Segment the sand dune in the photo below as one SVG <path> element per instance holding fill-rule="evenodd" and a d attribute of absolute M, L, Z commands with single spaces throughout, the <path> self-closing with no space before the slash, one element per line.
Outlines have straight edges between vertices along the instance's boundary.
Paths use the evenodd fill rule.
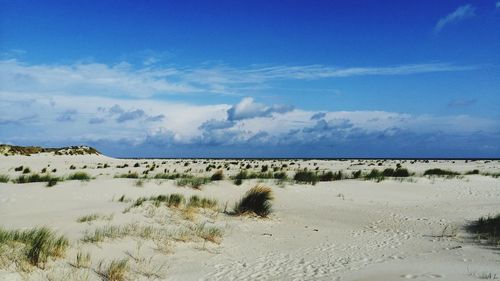
<path fill-rule="evenodd" d="M 360 160 L 333 161 L 321 160 L 246 160 L 113 159 L 102 155 L 59 155 L 40 153 L 30 156 L 0 156 L 0 174 L 14 179 L 23 173 L 15 167 L 30 168 L 28 175 L 45 169 L 55 176 L 62 177 L 82 170 L 94 178 L 88 181 L 66 180 L 48 188 L 44 182 L 19 184 L 14 182 L 0 183 L 0 225 L 6 229 L 26 229 L 36 226 L 47 226 L 68 238 L 71 243 L 65 257 L 51 260 L 44 269 L 32 267 L 27 271 L 7 262 L 0 268 L 0 280 L 102 280 L 102 267 L 114 259 L 128 258 L 127 280 L 435 280 L 477 280 L 488 275 L 500 277 L 498 250 L 479 243 L 462 228 L 470 221 L 486 215 L 500 213 L 500 179 L 478 174 L 447 178 L 421 176 L 428 168 L 442 168 L 462 173 L 476 169 L 484 173 L 499 173 L 500 161 L 458 161 Z M 318 183 L 314 185 L 254 179 L 246 180 L 238 186 L 228 179 L 249 165 L 249 171 L 259 172 L 265 164 L 271 170 L 275 167 L 291 176 L 298 170 L 341 171 L 346 175 L 358 170 L 368 172 L 372 169 L 395 168 L 398 163 L 416 175 L 402 179 L 387 178 L 382 181 L 351 179 Z M 274 195 L 273 212 L 267 219 L 253 216 L 235 216 L 222 212 L 231 208 L 248 190 L 260 182 L 271 187 Z M 174 193 L 218 200 L 218 208 L 197 208 L 156 206 L 148 201 L 137 207 L 129 208 L 137 198 L 172 194 Z M 186 173 L 201 176 L 209 176 L 219 169 L 223 169 L 226 180 L 206 183 L 199 189 L 178 186 L 175 180 L 153 179 L 157 173 Z M 94 233 L 95 228 L 105 229 L 113 226 L 120 227 L 127 234 L 97 242 L 83 242 L 83 238 Z M 91 254 L 90 268 L 75 268 L 77 252 Z M 143 180 L 114 177 L 134 172 L 149 178 Z M 211 229 L 221 231 L 221 237 L 207 237 L 202 233 Z M 77 218 L 95 213 L 95 219 L 77 223 Z M 208 171 L 208 165 L 216 166 Z"/>

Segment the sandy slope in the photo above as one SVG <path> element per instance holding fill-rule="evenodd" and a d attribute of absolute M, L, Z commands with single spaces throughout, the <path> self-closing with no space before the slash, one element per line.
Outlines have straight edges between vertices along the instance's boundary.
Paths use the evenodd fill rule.
<path fill-rule="evenodd" d="M 96 244 L 79 242 L 86 230 L 105 225 L 123 225 L 134 221 L 142 225 L 163 226 L 191 223 L 180 218 L 177 210 L 157 210 L 147 206 L 122 213 L 130 203 L 115 202 L 122 195 L 132 199 L 144 196 L 178 193 L 216 198 L 223 207 L 227 203 L 229 207 L 258 182 L 250 179 L 237 187 L 229 181 L 211 183 L 198 190 L 176 186 L 174 181 L 147 180 L 143 187 L 136 187 L 134 179 L 113 179 L 114 175 L 132 170 L 141 172 L 146 170 L 144 163 L 138 168 L 131 167 L 137 162 L 157 163 L 160 167 L 149 173 L 153 175 L 165 169 L 210 175 L 213 171 L 206 173 L 203 159 L 184 167 L 185 160 L 124 160 L 98 156 L 50 156 L 41 154 L 28 157 L 24 156 L 0 157 L 0 174 L 19 175 L 13 168 L 22 165 L 30 167 L 32 171 L 39 171 L 48 165 L 57 169 L 56 175 L 66 175 L 74 171 L 68 169 L 71 164 L 79 168 L 87 164 L 85 171 L 97 178 L 88 182 L 66 181 L 48 189 L 43 183 L 20 184 L 0 183 L 0 225 L 8 229 L 47 225 L 68 236 L 73 244 L 65 260 L 55 262 L 45 271 L 37 270 L 27 277 L 33 280 L 65 280 L 88 275 L 88 280 L 100 280 L 93 271 L 76 270 L 67 263 L 73 261 L 77 249 L 92 252 L 94 269 L 99 261 L 128 256 L 134 269 L 130 274 L 130 279 L 145 280 L 405 280 L 478 280 L 480 275 L 491 273 L 500 277 L 500 258 L 497 251 L 471 243 L 461 227 L 470 220 L 480 216 L 500 213 L 500 179 L 478 175 L 474 175 L 451 179 L 419 177 L 425 169 L 438 167 L 461 171 L 476 169 L 497 173 L 500 169 L 499 161 L 454 162 L 444 161 L 426 163 L 406 161 L 403 166 L 418 174 L 409 181 L 386 180 L 379 183 L 359 180 L 347 180 L 310 185 L 288 184 L 280 187 L 271 181 L 265 183 L 273 188 L 275 197 L 273 214 L 270 218 L 234 217 L 219 213 L 202 212 L 194 222 L 204 221 L 222 228 L 225 232 L 221 244 L 206 242 L 172 242 L 172 253 L 159 252 L 151 241 L 130 237 Z M 351 170 L 393 167 L 401 161 L 386 161 L 380 166 L 373 161 L 298 161 L 288 160 L 281 163 L 268 160 L 267 164 L 288 165 L 290 174 L 300 167 L 347 171 Z M 77 218 L 92 213 L 115 214 L 110 221 L 100 220 L 90 223 L 76 223 Z M 22 280 L 19 274 L 3 270 L 0 274 L 0 280 Z M 159 273 L 149 278 L 138 272 L 146 266 Z M 239 163 L 224 173 L 230 175 L 239 171 Z M 149 262 L 137 262 L 131 256 L 150 258 Z M 96 169 L 98 163 L 107 163 L 110 168 Z M 130 165 L 126 168 L 115 168 L 125 163 Z M 251 165 L 262 165 L 263 161 L 257 161 Z M 225 162 L 211 160 L 217 165 Z"/>

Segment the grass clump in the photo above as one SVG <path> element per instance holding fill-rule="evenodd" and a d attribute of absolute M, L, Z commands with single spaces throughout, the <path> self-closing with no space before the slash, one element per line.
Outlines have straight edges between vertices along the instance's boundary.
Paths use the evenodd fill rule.
<path fill-rule="evenodd" d="M 139 177 L 138 173 L 136 172 L 132 172 L 134 173 L 130 173 L 118 174 L 113 177 L 115 178 L 127 178 L 138 179 Z"/>
<path fill-rule="evenodd" d="M 314 172 L 310 171 L 304 171 L 306 170 L 302 171 L 297 171 L 295 174 L 293 179 L 297 182 L 302 183 L 309 183 L 315 185 L 319 179 L 318 175 Z"/>
<path fill-rule="evenodd" d="M 150 198 L 142 197 L 138 198 L 134 203 L 125 210 L 125 212 L 127 212 L 131 209 L 137 207 L 142 206 L 144 202 L 148 202 L 149 201 L 153 202 L 154 205 L 158 207 L 163 204 L 164 204 L 168 207 L 174 207 L 178 208 L 186 202 L 184 195 L 176 193 L 168 195 L 166 195 L 151 196 Z"/>
<path fill-rule="evenodd" d="M 384 174 L 383 172 L 378 170 L 379 169 L 373 169 L 369 172 L 371 173 L 366 174 L 364 177 L 365 180 L 376 180 L 378 182 L 382 181 L 384 178 Z"/>
<path fill-rule="evenodd" d="M 491 173 L 487 172 L 488 173 L 482 173 L 482 175 L 486 176 L 490 176 L 494 178 L 499 178 L 500 176 L 500 172 L 495 173 Z"/>
<path fill-rule="evenodd" d="M 58 183 L 56 182 L 61 181 L 64 179 L 57 177 L 55 177 L 49 174 L 40 175 L 41 174 L 36 174 L 26 175 L 21 175 L 12 181 L 15 183 L 19 184 L 37 182 Z"/>
<path fill-rule="evenodd" d="M 93 232 L 86 231 L 82 240 L 83 242 L 88 243 L 93 243 L 102 242 L 106 239 L 115 239 L 120 238 L 126 236 L 129 231 L 126 227 L 115 226 L 109 225 L 111 226 L 105 226 L 100 228 L 96 228 Z"/>
<path fill-rule="evenodd" d="M 182 178 L 188 178 L 192 177 L 191 175 L 178 173 L 159 173 L 154 176 L 155 179 L 165 179 L 172 180 Z"/>
<path fill-rule="evenodd" d="M 213 243 L 219 244 L 223 235 L 223 230 L 217 227 L 213 226 L 208 226 L 207 227 L 205 223 L 198 225 L 195 230 L 195 235 L 207 241 L 209 241 Z"/>
<path fill-rule="evenodd" d="M 219 181 L 224 179 L 223 170 L 219 170 L 217 171 L 213 174 L 212 175 L 210 179 L 212 181 Z"/>
<path fill-rule="evenodd" d="M 239 202 L 237 202 L 234 208 L 234 214 L 239 215 L 247 213 L 253 213 L 259 216 L 263 217 L 267 217 L 272 211 L 272 207 L 271 202 L 273 199 L 272 192 L 271 188 L 261 185 L 257 185 L 249 190 L 242 198 Z"/>
<path fill-rule="evenodd" d="M 45 186 L 50 187 L 55 186 L 59 180 L 60 179 L 51 178 L 47 183 L 47 185 Z"/>
<path fill-rule="evenodd" d="M 288 178 L 286 173 L 284 172 L 275 172 L 267 171 L 267 169 L 263 169 L 266 171 L 248 173 L 246 170 L 241 170 L 235 176 L 231 177 L 232 178 L 235 185 L 241 185 L 244 179 L 275 179 L 281 181 L 287 180 Z"/>
<path fill-rule="evenodd" d="M 428 175 L 429 176 L 446 176 L 451 177 L 460 175 L 460 173 L 448 170 L 445 170 L 437 168 L 432 168 L 434 169 L 429 169 L 424 172 L 424 176 Z"/>
<path fill-rule="evenodd" d="M 409 171 L 405 168 L 401 168 L 399 167 L 395 169 L 389 168 L 387 168 L 382 171 L 382 176 L 385 177 L 408 177 L 411 175 Z"/>
<path fill-rule="evenodd" d="M 188 202 L 186 206 L 189 208 L 189 207 L 198 208 L 216 209 L 218 202 L 214 199 L 202 198 L 198 197 L 200 196 L 194 195 L 190 197 Z"/>
<path fill-rule="evenodd" d="M 90 253 L 84 253 L 80 251 L 78 251 L 76 255 L 76 263 L 73 265 L 77 268 L 89 268 L 91 264 L 91 257 Z"/>
<path fill-rule="evenodd" d="M 187 177 L 185 178 L 181 178 L 176 181 L 176 184 L 179 186 L 188 186 L 192 188 L 199 189 L 200 189 L 201 186 L 210 182 L 211 182 L 211 179 L 210 178 L 202 177 Z"/>
<path fill-rule="evenodd" d="M 163 201 L 165 202 L 168 207 L 174 207 L 178 208 L 179 207 L 185 202 L 185 197 L 181 194 L 175 193 L 168 196 L 164 196 L 162 197 L 161 195 L 156 198 L 164 197 Z"/>
<path fill-rule="evenodd" d="M 130 269 L 127 259 L 122 259 L 120 260 L 114 260 L 109 263 L 110 264 L 103 268 L 104 266 L 102 262 L 99 264 L 98 271 L 99 273 L 105 280 L 110 281 L 124 281 L 128 279 L 126 277 Z"/>
<path fill-rule="evenodd" d="M 342 171 L 335 172 L 329 171 L 328 172 L 324 172 L 320 175 L 318 175 L 318 180 L 321 181 L 336 181 L 344 179 L 345 177 L 342 172 Z"/>
<path fill-rule="evenodd" d="M 497 246 L 500 246 L 500 214 L 493 216 L 480 217 L 479 219 L 468 224 L 466 228 L 469 232 L 477 235 L 478 239 L 486 239 L 490 243 Z"/>
<path fill-rule="evenodd" d="M 0 183 L 5 183 L 9 182 L 10 178 L 8 175 L 1 175 L 0 173 Z"/>
<path fill-rule="evenodd" d="M 71 174 L 66 178 L 69 180 L 73 180 L 90 181 L 88 180 L 92 179 L 90 175 L 85 172 L 76 172 L 72 174 Z"/>
<path fill-rule="evenodd" d="M 6 245 L 11 246 L 15 243 L 19 243 L 23 244 L 22 258 L 27 261 L 32 265 L 43 268 L 45 264 L 50 258 L 63 257 L 67 248 L 69 245 L 69 241 L 63 236 L 58 236 L 51 230 L 45 227 L 41 227 L 23 231 L 15 230 L 10 231 L 0 228 L 0 247 Z"/>
<path fill-rule="evenodd" d="M 78 218 L 77 221 L 79 223 L 89 222 L 94 221 L 100 218 L 100 215 L 98 214 L 89 214 L 91 215 L 86 215 Z"/>

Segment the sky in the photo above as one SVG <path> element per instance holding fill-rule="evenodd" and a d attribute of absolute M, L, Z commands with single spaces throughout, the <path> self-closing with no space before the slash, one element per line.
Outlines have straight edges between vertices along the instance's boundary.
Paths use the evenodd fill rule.
<path fill-rule="evenodd" d="M 244 1 L 52 1 L 0 0 L 0 143 L 44 146 L 91 145 L 107 155 L 118 157 L 375 157 L 500 158 L 500 0 L 462 1 Z"/>

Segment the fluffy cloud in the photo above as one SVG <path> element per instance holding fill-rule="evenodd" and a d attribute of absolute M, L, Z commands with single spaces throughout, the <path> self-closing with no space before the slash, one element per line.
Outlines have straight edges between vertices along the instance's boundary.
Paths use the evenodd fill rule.
<path fill-rule="evenodd" d="M 316 79 L 354 75 L 398 75 L 431 71 L 458 71 L 456 67 L 448 65 L 425 65 L 378 68 L 351 68 L 339 69 L 321 66 L 295 67 L 252 67 L 244 69 L 212 69 L 207 77 L 191 77 L 196 70 L 158 69 L 146 68 L 137 70 L 127 65 L 108 66 L 99 64 L 51 65 L 27 65 L 14 61 L 3 61 L 0 66 L 0 142 L 28 145 L 61 145 L 90 144 L 114 156 L 217 156 L 221 157 L 252 156 L 323 157 L 356 153 L 367 157 L 386 148 L 387 153 L 414 151 L 422 156 L 427 152 L 459 150 L 485 151 L 486 155 L 500 155 L 500 124 L 495 120 L 464 115 L 440 116 L 380 111 L 313 111 L 289 106 L 266 104 L 247 96 L 234 104 L 217 103 L 200 105 L 153 97 L 158 93 L 170 94 L 177 91 L 189 94 L 219 85 L 224 89 L 255 81 L 267 82 L 276 79 Z M 399 156 L 393 153 L 384 156 Z"/>
<path fill-rule="evenodd" d="M 439 32 L 446 26 L 450 24 L 458 22 L 466 19 L 475 16 L 475 10 L 476 8 L 469 4 L 458 7 L 455 11 L 440 19 L 437 23 L 434 29 L 435 32 Z"/>
<path fill-rule="evenodd" d="M 239 103 L 233 106 L 227 111 L 228 115 L 228 120 L 232 121 L 255 118 L 256 117 L 266 117 L 270 116 L 274 113 L 284 113 L 293 110 L 293 107 L 289 106 L 281 105 L 266 106 L 266 105 L 254 102 L 253 98 L 247 97 L 242 99 Z"/>

